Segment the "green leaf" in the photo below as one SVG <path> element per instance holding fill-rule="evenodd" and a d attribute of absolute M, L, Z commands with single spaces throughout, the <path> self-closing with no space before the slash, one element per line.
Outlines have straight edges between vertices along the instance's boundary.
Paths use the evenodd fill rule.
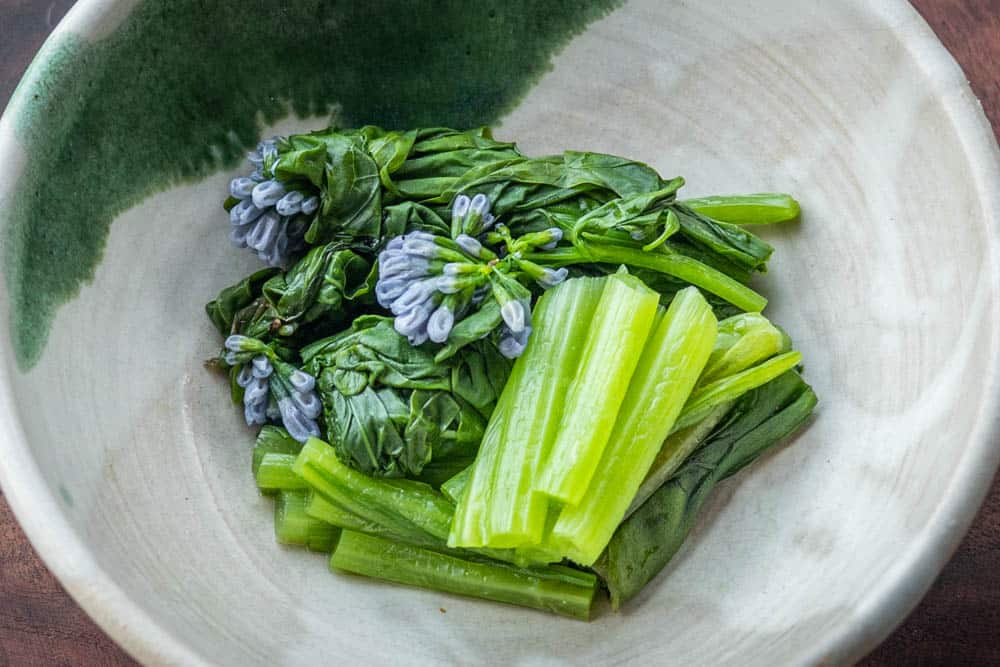
<path fill-rule="evenodd" d="M 433 209 L 418 203 L 409 201 L 384 207 L 384 238 L 388 239 L 414 230 L 425 231 L 437 235 L 445 236 L 449 235 L 449 226 Z"/>
<path fill-rule="evenodd" d="M 206 304 L 205 309 L 209 317 L 221 335 L 226 336 L 233 332 L 233 325 L 239 311 L 249 306 L 260 296 L 263 285 L 274 276 L 280 273 L 277 268 L 267 268 L 254 273 L 235 284 L 222 290 L 216 298 Z"/>
<path fill-rule="evenodd" d="M 407 159 L 394 174 L 394 196 L 419 201 L 433 198 L 449 187 L 456 179 L 469 171 L 520 156 L 514 144 L 492 140 L 488 127 L 464 131 L 460 131 L 444 128 L 426 128 L 417 131 L 417 138 Z"/>
<path fill-rule="evenodd" d="M 325 317 L 337 322 L 345 320 L 344 302 L 366 294 L 370 287 L 368 279 L 372 269 L 371 263 L 353 251 L 331 244 L 315 247 L 286 273 L 274 276 L 263 287 L 263 294 L 273 308 L 282 324 L 299 324 L 313 322 Z"/>
<path fill-rule="evenodd" d="M 735 225 L 714 220 L 682 204 L 672 204 L 672 208 L 678 217 L 683 234 L 694 243 L 729 260 L 738 266 L 751 271 L 763 271 L 774 248 L 755 235 Z"/>
<path fill-rule="evenodd" d="M 668 231 L 668 235 L 680 228 L 675 218 L 667 222 L 670 211 L 666 210 L 666 206 L 674 201 L 677 191 L 683 184 L 683 179 L 677 178 L 666 183 L 662 189 L 614 199 L 580 217 L 573 226 L 573 240 L 584 232 L 604 234 L 611 231 L 621 231 L 636 235 L 645 240 L 652 240 Z"/>
<path fill-rule="evenodd" d="M 307 182 L 316 189 L 323 188 L 327 152 L 326 145 L 311 135 L 293 135 L 278 143 L 279 156 L 272 168 L 274 176 L 284 182 Z"/>
<path fill-rule="evenodd" d="M 501 357 L 491 342 L 485 341 L 468 346 L 445 363 L 436 362 L 431 346 L 414 347 L 394 330 L 391 318 L 367 316 L 357 318 L 348 330 L 303 348 L 304 370 L 315 376 L 323 407 L 328 437 L 345 463 L 371 475 L 395 477 L 420 475 L 428 462 L 472 458 L 482 438 L 487 416 L 492 411 L 511 364 Z"/>
<path fill-rule="evenodd" d="M 626 197 L 660 189 L 663 182 L 654 170 L 644 164 L 611 155 L 567 151 L 562 155 L 533 158 L 514 158 L 471 169 L 430 201 L 448 206 L 456 194 L 463 193 L 470 195 L 482 193 L 490 198 L 493 212 L 498 215 L 561 204 L 581 196 L 596 197 L 605 201 L 618 197 Z"/>
<path fill-rule="evenodd" d="M 258 272 L 222 292 L 205 307 L 209 316 L 222 334 L 239 333 L 276 345 L 276 351 L 284 358 L 295 358 L 295 352 L 303 342 L 327 335 L 339 328 L 352 317 L 374 304 L 373 291 L 378 272 L 372 261 L 335 243 L 313 248 L 285 273 L 272 268 Z"/>
<path fill-rule="evenodd" d="M 381 184 L 378 165 L 363 147 L 361 136 L 335 133 L 322 136 L 327 151 L 321 190 L 321 205 L 315 219 L 305 234 L 307 242 L 314 245 L 337 241 L 371 246 L 377 244 L 381 234 Z"/>
<path fill-rule="evenodd" d="M 481 305 L 477 311 L 465 317 L 454 326 L 449 336 L 447 344 L 438 351 L 435 360 L 440 363 L 450 359 L 462 349 L 471 344 L 487 337 L 499 327 L 502 321 L 500 306 L 493 297 L 489 296 Z"/>
<path fill-rule="evenodd" d="M 383 130 L 374 126 L 366 126 L 360 130 L 360 134 L 366 138 L 366 148 L 378 167 L 381 184 L 387 192 L 399 196 L 399 192 L 392 180 L 391 175 L 399 169 L 405 161 L 413 146 L 417 136 L 417 131 L 413 130 L 404 132 Z"/>

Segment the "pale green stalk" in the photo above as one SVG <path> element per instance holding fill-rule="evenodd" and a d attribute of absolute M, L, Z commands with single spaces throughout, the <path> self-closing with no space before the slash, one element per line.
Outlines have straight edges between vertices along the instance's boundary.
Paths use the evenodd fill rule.
<path fill-rule="evenodd" d="M 711 356 L 698 382 L 698 386 L 704 386 L 716 380 L 742 371 L 777 354 L 791 350 L 791 342 L 787 335 L 762 315 L 758 313 L 742 313 L 719 322 L 719 333 Z"/>
<path fill-rule="evenodd" d="M 662 320 L 647 341 L 594 477 L 578 503 L 563 508 L 553 528 L 552 539 L 572 561 L 589 566 L 598 558 L 614 532 L 696 383 L 712 351 L 716 335 L 717 324 L 710 305 L 696 288 L 690 287 L 677 293 Z"/>
<path fill-rule="evenodd" d="M 788 194 L 776 193 L 758 193 L 743 195 L 721 195 L 683 200 L 685 206 L 713 219 L 738 225 L 775 224 L 797 220 L 800 216 L 800 204 Z"/>
<path fill-rule="evenodd" d="M 506 419 L 507 425 L 486 509 L 486 541 L 489 547 L 500 548 L 537 544 L 542 538 L 548 504 L 546 497 L 533 491 L 541 463 L 547 455 L 547 449 L 555 440 L 568 392 L 579 369 L 581 356 L 588 340 L 588 332 L 607 280 L 603 278 L 581 278 L 571 280 L 548 292 L 540 299 L 534 319 L 535 327 L 525 353 L 517 361 L 514 373 L 518 380 L 517 394 L 520 398 L 501 418 Z"/>
<path fill-rule="evenodd" d="M 677 471 L 686 459 L 707 439 L 733 406 L 733 402 L 727 402 L 717 406 L 700 422 L 674 433 L 667 437 L 644 479 L 625 513 L 626 519 L 634 512 Z"/>
<path fill-rule="evenodd" d="M 548 455 L 542 464 L 536 490 L 562 503 L 575 504 L 581 500 L 596 470 L 651 329 L 660 296 L 634 276 L 619 272 L 609 277 L 590 328 L 578 371 L 566 398 L 565 407 L 556 438 Z"/>
<path fill-rule="evenodd" d="M 474 462 L 458 473 L 447 480 L 440 486 L 440 490 L 444 496 L 454 503 L 458 503 L 472 475 Z"/>
<path fill-rule="evenodd" d="M 674 427 L 678 431 L 695 424 L 705 418 L 716 406 L 733 400 L 751 390 L 761 386 L 799 365 L 802 359 L 801 352 L 791 351 L 774 357 L 758 365 L 731 376 L 726 377 L 699 388 L 692 394 Z"/>

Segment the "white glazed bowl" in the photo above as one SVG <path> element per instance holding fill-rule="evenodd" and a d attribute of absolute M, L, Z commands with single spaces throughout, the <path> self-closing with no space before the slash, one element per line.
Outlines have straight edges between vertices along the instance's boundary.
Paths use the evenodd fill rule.
<path fill-rule="evenodd" d="M 220 196 L 239 166 L 207 167 L 121 192 L 104 210 L 110 234 L 51 227 L 83 257 L 75 282 L 33 288 L 29 263 L 45 261 L 45 224 L 26 233 L 25 201 L 60 170 L 94 170 L 93 156 L 149 148 L 124 121 L 93 132 L 88 83 L 106 64 L 86 48 L 120 38 L 116 59 L 132 58 L 162 80 L 185 75 L 185 45 L 158 33 L 147 0 L 81 0 L 56 30 L 0 123 L 0 227 L 6 272 L 0 298 L 0 483 L 33 544 L 70 593 L 128 651 L 148 664 L 306 665 L 322 659 L 350 663 L 460 663 L 833 664 L 855 660 L 880 641 L 921 597 L 968 526 L 997 467 L 1000 161 L 991 130 L 957 66 L 905 1 L 800 3 L 778 0 L 679 2 L 633 0 L 576 30 L 537 81 L 497 103 L 498 134 L 534 154 L 576 148 L 626 154 L 688 179 L 688 193 L 782 190 L 797 194 L 805 211 L 802 224 L 763 232 L 777 248 L 770 274 L 757 285 L 771 300 L 768 314 L 790 331 L 807 362 L 806 376 L 822 399 L 817 418 L 803 435 L 718 491 L 682 552 L 640 597 L 617 615 L 605 608 L 591 624 L 328 573 L 322 556 L 279 547 L 272 539 L 270 501 L 257 496 L 248 469 L 252 435 L 229 404 L 224 384 L 200 365 L 220 344 L 202 311 L 204 301 L 255 265 L 249 256 L 228 246 Z M 416 18 L 386 16 L 401 36 L 384 48 L 414 51 L 401 61 L 418 78 L 428 56 L 406 37 Z M 146 100 L 151 115 L 168 106 L 193 127 L 213 120 L 185 99 Z M 369 29 L 333 8 L 322 16 L 333 36 Z M 262 134 L 323 126 L 326 118 L 292 118 L 257 128 Z M 73 92 L 43 115 L 39 108 L 72 80 Z M 63 203 L 101 195 L 97 189 L 56 193 Z M 254 67 L 282 67 L 281 59 L 255 64 L 255 44 L 245 45 Z M 392 108 L 394 90 L 375 87 L 370 92 Z M 382 64 L 362 60 L 366 75 L 378 80 Z M 410 100 L 401 117 L 427 122 Z M 442 125 L 464 117 L 465 110 L 440 112 Z M 483 77 L 506 77 L 502 58 Z M 492 44 L 488 26 L 469 43 Z M 25 255 L 24 233 L 40 246 Z M 428 86 L 428 109 L 442 89 Z M 260 99 L 273 101 L 281 92 L 262 90 Z M 196 37 L 211 20 L 189 26 Z"/>

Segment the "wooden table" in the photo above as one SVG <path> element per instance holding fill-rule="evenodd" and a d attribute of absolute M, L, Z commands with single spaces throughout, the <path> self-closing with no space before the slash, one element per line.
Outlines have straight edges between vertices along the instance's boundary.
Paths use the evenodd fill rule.
<path fill-rule="evenodd" d="M 1000 665 L 1000 478 L 994 484 L 970 532 L 921 604 L 886 642 L 864 660 L 864 665 Z M 135 665 L 129 657 L 101 632 L 70 598 L 43 565 L 18 526 L 0 492 L 0 667 L 75 665 Z M 914 4 L 963 67 L 996 132 L 1000 138 L 1000 0 L 913 0 Z M 72 0 L 0 0 L 0 105 L 5 105 L 21 75 L 51 29 L 72 5 Z"/>

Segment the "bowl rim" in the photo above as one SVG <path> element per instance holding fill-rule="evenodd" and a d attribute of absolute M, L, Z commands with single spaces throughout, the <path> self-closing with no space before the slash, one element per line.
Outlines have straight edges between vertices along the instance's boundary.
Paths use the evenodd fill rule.
<path fill-rule="evenodd" d="M 100 627 L 133 657 L 145 664 L 208 665 L 212 663 L 159 624 L 102 569 L 68 521 L 33 458 L 14 402 L 11 378 L 17 371 L 6 355 L 0 354 L 0 447 L 0 485 L 12 511 L 40 557 L 70 595 Z M 989 489 L 1000 462 L 1000 448 L 994 445 L 1000 433 L 1000 375 L 995 363 L 987 370 L 986 390 L 967 447 L 958 462 L 942 500 L 916 538 L 909 543 L 878 586 L 872 588 L 850 619 L 829 633 L 825 640 L 798 651 L 796 662 L 809 664 L 846 663 L 860 659 L 889 635 L 923 597 L 968 530 Z M 1000 222 L 1000 150 L 991 126 L 960 67 L 915 8 L 905 0 L 893 0 L 867 10 L 877 14 L 898 37 L 934 86 L 968 160 L 986 221 Z M 100 29 L 110 10 L 124 18 L 140 0 L 79 0 L 59 23 L 29 66 L 22 81 L 46 71 L 52 45 L 69 32 L 91 39 Z M 1000 301 L 1000 228 L 987 224 L 985 229 L 991 261 L 989 267 L 994 305 Z M 16 90 L 0 122 L 0 136 L 19 106 Z M 995 357 L 1000 356 L 1000 334 L 993 328 L 990 341 Z"/>

